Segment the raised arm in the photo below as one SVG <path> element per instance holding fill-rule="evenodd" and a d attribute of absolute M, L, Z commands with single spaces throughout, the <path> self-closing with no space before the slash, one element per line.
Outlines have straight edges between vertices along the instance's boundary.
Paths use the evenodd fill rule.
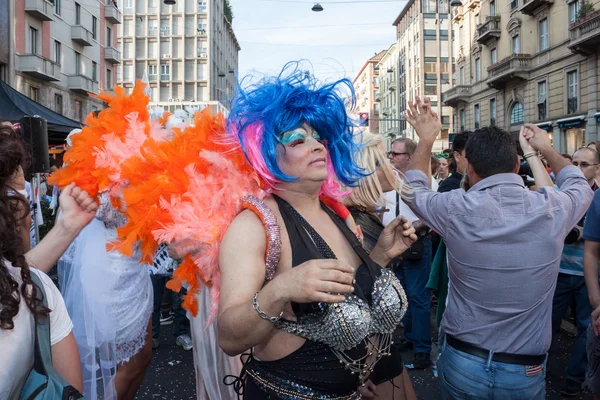
<path fill-rule="evenodd" d="M 527 132 L 530 128 L 523 126 L 521 129 L 519 136 L 519 142 L 525 158 L 531 168 L 536 187 L 554 187 L 554 184 L 542 162 L 538 156 L 538 152 L 529 144 L 527 137 L 533 136 Z"/>

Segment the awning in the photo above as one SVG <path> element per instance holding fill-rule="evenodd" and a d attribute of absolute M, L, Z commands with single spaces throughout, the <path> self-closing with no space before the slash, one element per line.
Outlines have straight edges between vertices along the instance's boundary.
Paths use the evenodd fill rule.
<path fill-rule="evenodd" d="M 585 115 L 580 115 L 582 116 L 578 116 L 561 119 L 556 121 L 556 124 L 562 129 L 566 128 L 579 127 L 585 124 Z"/>
<path fill-rule="evenodd" d="M 62 144 L 70 131 L 81 127 L 81 123 L 63 116 L 44 106 L 36 102 L 12 88 L 6 83 L 0 80 L 0 118 L 7 119 L 14 123 L 18 122 L 25 116 L 38 116 L 47 120 L 48 134 L 48 140 L 49 144 Z"/>
<path fill-rule="evenodd" d="M 535 125 L 547 131 L 548 132 L 552 133 L 553 129 L 553 122 L 551 121 L 548 121 L 544 122 L 538 123 Z"/>

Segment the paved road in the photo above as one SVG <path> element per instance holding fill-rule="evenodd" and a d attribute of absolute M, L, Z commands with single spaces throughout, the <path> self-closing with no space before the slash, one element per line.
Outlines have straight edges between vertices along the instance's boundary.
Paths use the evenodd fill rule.
<path fill-rule="evenodd" d="M 171 333 L 172 326 L 162 326 L 160 342 L 160 347 L 154 350 L 154 357 L 140 391 L 135 399 L 144 400 L 195 400 L 195 386 L 192 351 L 188 352 L 175 345 L 175 340 Z M 574 340 L 573 336 L 565 331 L 560 332 L 550 353 L 549 371 L 547 375 L 548 387 L 547 399 L 552 400 L 562 399 L 558 391 L 565 376 L 564 372 L 570 353 L 570 348 Z M 410 370 L 410 374 L 420 400 L 436 400 L 441 398 L 437 379 L 431 368 L 423 371 Z M 582 400 L 591 400 L 591 395 L 585 394 L 578 397 L 569 399 Z M 412 362 L 412 353 L 406 353 L 403 358 L 407 364 Z"/>

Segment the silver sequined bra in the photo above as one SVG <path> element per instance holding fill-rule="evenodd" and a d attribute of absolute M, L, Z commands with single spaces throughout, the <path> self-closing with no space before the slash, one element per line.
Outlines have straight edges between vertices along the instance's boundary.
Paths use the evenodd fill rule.
<path fill-rule="evenodd" d="M 336 351 L 341 351 L 353 349 L 371 335 L 376 334 L 391 334 L 400 323 L 407 309 L 407 300 L 403 287 L 390 269 L 382 269 L 380 275 L 375 281 L 372 292 L 372 306 L 364 300 L 353 294 L 346 294 L 346 300 L 340 303 L 331 304 L 322 312 L 305 314 L 298 317 L 298 321 L 291 321 L 282 319 L 275 323 L 276 327 L 286 332 L 302 337 L 306 339 L 324 344 Z"/>

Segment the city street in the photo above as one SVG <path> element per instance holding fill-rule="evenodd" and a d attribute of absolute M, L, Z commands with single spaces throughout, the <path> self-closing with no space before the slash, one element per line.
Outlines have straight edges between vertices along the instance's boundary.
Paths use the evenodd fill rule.
<path fill-rule="evenodd" d="M 145 379 L 136 399 L 143 400 L 195 400 L 195 384 L 192 352 L 187 352 L 175 345 L 175 340 L 171 334 L 172 325 L 161 327 L 160 346 L 154 350 L 153 361 L 147 372 Z M 567 399 L 560 396 L 559 391 L 560 386 L 565 377 L 564 373 L 570 352 L 570 348 L 574 340 L 573 336 L 562 329 L 551 351 L 547 377 L 548 386 L 547 399 L 552 400 Z M 423 371 L 411 370 L 410 375 L 420 400 L 436 400 L 441 398 L 437 379 L 434 375 L 432 368 Z M 569 399 L 582 400 L 591 400 L 592 396 L 588 394 L 583 394 L 577 397 L 572 397 Z M 412 353 L 405 353 L 405 363 L 410 363 L 412 359 Z"/>

